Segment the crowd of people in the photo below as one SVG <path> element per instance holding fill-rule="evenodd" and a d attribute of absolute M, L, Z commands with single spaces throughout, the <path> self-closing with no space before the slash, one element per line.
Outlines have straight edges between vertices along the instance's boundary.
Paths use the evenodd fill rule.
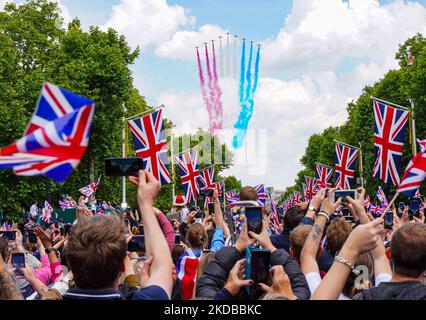
<path fill-rule="evenodd" d="M 412 220 L 407 207 L 401 212 L 394 208 L 393 226 L 387 229 L 382 218 L 373 219 L 364 208 L 365 189 L 359 188 L 357 198 L 334 199 L 334 190 L 321 189 L 308 203 L 302 203 L 287 210 L 282 218 L 280 234 L 272 235 L 269 214 L 263 207 L 259 230 L 253 229 L 244 214 L 248 203 L 256 204 L 257 194 L 253 187 L 243 187 L 240 192 L 240 204 L 236 203 L 231 210 L 224 212 L 216 190 L 213 195 L 213 205 L 204 210 L 197 207 L 187 207 L 182 196 L 176 197 L 171 212 L 165 214 L 153 206 L 161 186 L 149 172 L 140 171 L 138 177 L 129 177 L 130 182 L 138 188 L 137 197 L 139 207 L 135 210 L 127 210 L 122 213 L 100 214 L 81 199 L 77 203 L 76 221 L 72 224 L 53 224 L 45 228 L 30 221 L 22 229 L 15 225 L 10 233 L 3 233 L 0 239 L 0 299 L 15 300 L 60 300 L 64 299 L 109 300 L 369 300 L 426 300 L 426 229 L 424 209 Z M 351 212 L 351 219 L 341 215 L 338 209 L 342 205 Z M 253 276 L 253 270 L 262 270 L 266 265 L 266 271 Z M 241 219 L 233 219 L 236 212 Z"/>

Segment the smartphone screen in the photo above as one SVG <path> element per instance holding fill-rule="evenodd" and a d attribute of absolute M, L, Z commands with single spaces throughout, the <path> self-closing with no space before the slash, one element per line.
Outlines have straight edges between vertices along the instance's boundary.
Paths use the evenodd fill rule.
<path fill-rule="evenodd" d="M 204 211 L 198 211 L 195 217 L 195 219 L 203 219 L 205 214 Z"/>
<path fill-rule="evenodd" d="M 64 234 L 67 235 L 69 234 L 72 228 L 72 225 L 70 224 L 66 224 L 64 228 Z"/>
<path fill-rule="evenodd" d="M 268 284 L 269 271 L 270 261 L 270 257 L 271 253 L 270 250 L 260 249 L 250 250 L 250 251 L 247 257 L 246 266 L 246 278 L 253 280 L 254 284 L 250 287 L 249 292 L 250 296 L 252 300 L 257 300 L 263 293 L 263 292 L 258 285 L 260 283 Z"/>
<path fill-rule="evenodd" d="M 128 245 L 127 251 L 132 252 L 137 252 L 144 251 L 145 249 L 145 247 L 144 236 L 140 235 L 141 236 L 133 236 L 129 242 Z"/>
<path fill-rule="evenodd" d="M 399 209 L 403 211 L 404 211 L 405 207 L 405 203 L 404 202 L 400 202 L 399 205 Z"/>
<path fill-rule="evenodd" d="M 142 158 L 116 158 L 114 159 L 105 159 L 105 174 L 112 177 L 129 176 L 138 176 L 139 170 L 144 170 L 145 168 L 144 162 Z"/>
<path fill-rule="evenodd" d="M 14 241 L 16 237 L 15 232 L 16 231 L 0 231 L 0 235 L 9 240 L 10 241 Z"/>
<path fill-rule="evenodd" d="M 214 190 L 212 189 L 204 189 L 200 190 L 201 197 L 202 196 L 206 197 L 209 196 L 209 197 L 213 196 Z"/>
<path fill-rule="evenodd" d="M 37 238 L 34 232 L 34 229 L 29 229 L 28 232 L 29 243 L 37 243 Z"/>
<path fill-rule="evenodd" d="M 391 211 L 389 211 L 385 214 L 384 219 L 384 227 L 387 229 L 392 229 L 393 225 L 393 212 Z"/>
<path fill-rule="evenodd" d="M 124 222 L 127 228 L 129 225 L 129 219 L 124 219 Z"/>
<path fill-rule="evenodd" d="M 420 198 L 411 198 L 409 202 L 410 210 L 413 214 L 415 214 L 419 211 L 420 207 L 420 206 L 422 202 Z"/>
<path fill-rule="evenodd" d="M 262 229 L 262 208 L 260 207 L 246 207 L 245 210 L 245 215 L 247 219 L 248 229 L 248 231 L 251 231 L 260 234 Z"/>
<path fill-rule="evenodd" d="M 342 213 L 345 218 L 347 218 L 351 215 L 350 214 L 349 208 L 345 207 L 343 208 L 342 209 Z"/>
<path fill-rule="evenodd" d="M 209 214 L 214 214 L 215 212 L 214 207 L 214 203 L 210 203 L 209 202 L 208 207 Z"/>
<path fill-rule="evenodd" d="M 347 203 L 346 198 L 348 196 L 352 197 L 355 201 L 356 197 L 356 193 L 357 194 L 356 190 L 335 190 L 334 193 L 334 198 L 335 202 L 338 201 L 339 198 L 342 198 L 342 203 Z"/>
<path fill-rule="evenodd" d="M 25 268 L 25 257 L 24 253 L 13 253 L 12 256 L 12 264 L 16 271 L 15 271 L 18 276 L 23 276 L 21 269 Z"/>
<path fill-rule="evenodd" d="M 180 244 L 181 242 L 181 235 L 179 234 L 175 234 L 175 239 L 174 244 Z"/>

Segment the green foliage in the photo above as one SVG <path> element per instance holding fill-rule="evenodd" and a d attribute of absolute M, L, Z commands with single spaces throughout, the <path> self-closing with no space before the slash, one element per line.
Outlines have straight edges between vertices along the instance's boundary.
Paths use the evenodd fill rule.
<path fill-rule="evenodd" d="M 375 195 L 378 186 L 381 185 L 386 193 L 390 195 L 396 191 L 396 187 L 391 187 L 372 177 L 374 157 L 374 117 L 371 100 L 372 96 L 389 101 L 403 106 L 410 107 L 409 98 L 414 99 L 415 105 L 414 111 L 416 123 L 416 131 L 417 137 L 422 139 L 426 138 L 426 40 L 422 35 L 418 34 L 401 45 L 396 55 L 401 67 L 399 70 L 391 70 L 379 81 L 373 86 L 366 86 L 358 100 L 347 105 L 348 119 L 346 123 L 340 127 L 334 128 L 328 128 L 320 134 L 314 134 L 310 138 L 301 162 L 305 167 L 304 171 L 299 172 L 296 180 L 297 186 L 303 181 L 303 176 L 307 173 L 314 173 L 315 161 L 334 166 L 335 153 L 333 140 L 336 139 L 354 146 L 362 144 L 363 160 L 363 175 L 368 195 Z M 412 156 L 409 131 L 407 129 L 405 137 L 405 144 L 401 171 L 403 171 Z M 407 59 L 409 54 L 416 56 L 413 66 L 408 66 Z M 283 200 L 287 197 L 294 187 L 288 188 Z M 422 187 L 422 192 L 426 191 L 425 187 Z M 356 174 L 359 175 L 359 169 Z"/>

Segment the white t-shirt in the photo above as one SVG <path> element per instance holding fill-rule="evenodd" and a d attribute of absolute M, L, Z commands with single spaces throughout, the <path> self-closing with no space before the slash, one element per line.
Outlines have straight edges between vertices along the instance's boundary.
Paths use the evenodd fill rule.
<path fill-rule="evenodd" d="M 320 284 L 322 280 L 320 274 L 315 272 L 312 272 L 305 275 L 306 280 L 308 284 L 311 294 L 312 295 L 316 290 Z M 388 274 L 384 273 L 380 274 L 375 277 L 375 286 L 377 286 L 382 282 L 388 282 L 391 280 L 392 276 Z M 346 296 L 341 293 L 338 298 L 338 300 L 351 300 L 350 298 Z"/>
<path fill-rule="evenodd" d="M 185 207 L 180 211 L 181 219 L 181 221 L 185 221 L 186 218 L 189 213 L 189 209 Z"/>
<path fill-rule="evenodd" d="M 36 217 L 38 214 L 38 208 L 36 204 L 33 204 L 30 209 L 30 213 L 32 217 Z"/>

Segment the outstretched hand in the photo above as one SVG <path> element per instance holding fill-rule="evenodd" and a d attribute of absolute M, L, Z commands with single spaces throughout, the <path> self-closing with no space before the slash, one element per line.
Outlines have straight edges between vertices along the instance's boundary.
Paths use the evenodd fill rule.
<path fill-rule="evenodd" d="M 34 231 L 37 237 L 40 238 L 40 239 L 42 243 L 45 248 L 50 248 L 52 245 L 52 241 L 49 235 L 39 226 L 37 226 Z"/>
<path fill-rule="evenodd" d="M 321 210 L 322 211 L 324 211 L 330 216 L 335 212 L 337 207 L 341 204 L 342 200 L 340 197 L 335 203 L 334 198 L 334 193 L 335 189 L 330 189 L 330 190 L 327 197 L 322 201 Z"/>
<path fill-rule="evenodd" d="M 263 218 L 262 223 L 262 229 L 260 234 L 257 234 L 251 231 L 249 233 L 250 238 L 255 239 L 263 248 L 271 250 L 272 252 L 276 250 L 271 241 L 269 234 L 268 235 L 267 224 L 266 222 Z"/>
<path fill-rule="evenodd" d="M 129 181 L 134 185 L 138 187 L 138 191 L 137 195 L 140 206 L 147 205 L 153 207 L 156 198 L 159 192 L 160 188 L 160 183 L 149 171 L 141 170 L 140 169 L 138 177 L 129 177 Z"/>
<path fill-rule="evenodd" d="M 232 296 L 236 296 L 240 291 L 242 288 L 253 284 L 253 280 L 249 279 L 245 279 L 245 265 L 246 259 L 242 259 L 237 262 L 231 270 L 229 274 L 227 282 L 225 286 L 225 290 L 226 288 Z"/>

